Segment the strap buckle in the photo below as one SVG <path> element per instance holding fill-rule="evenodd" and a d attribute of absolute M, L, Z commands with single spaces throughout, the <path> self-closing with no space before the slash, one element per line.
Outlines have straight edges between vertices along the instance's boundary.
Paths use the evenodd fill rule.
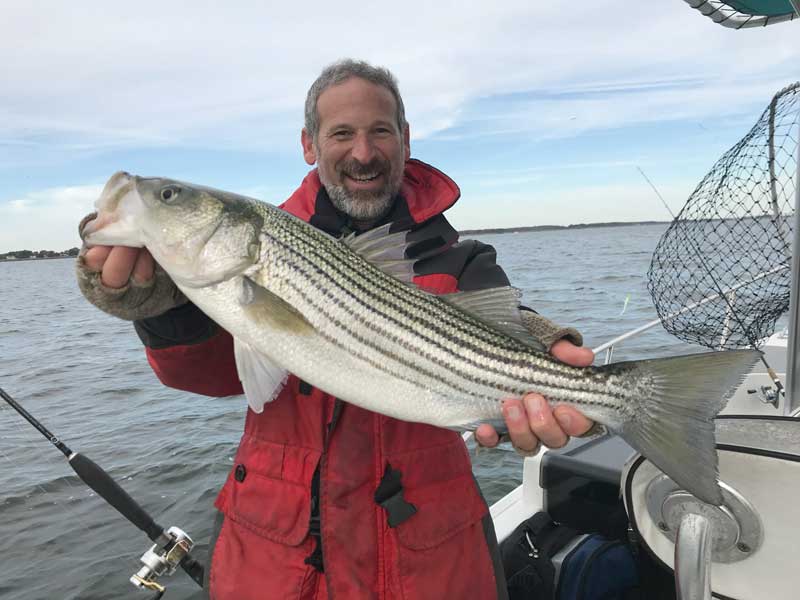
<path fill-rule="evenodd" d="M 394 528 L 412 517 L 417 511 L 416 507 L 404 499 L 401 479 L 401 472 L 391 468 L 391 465 L 387 464 L 383 477 L 375 493 L 374 498 L 375 502 L 381 506 L 387 513 L 387 519 L 389 527 Z"/>

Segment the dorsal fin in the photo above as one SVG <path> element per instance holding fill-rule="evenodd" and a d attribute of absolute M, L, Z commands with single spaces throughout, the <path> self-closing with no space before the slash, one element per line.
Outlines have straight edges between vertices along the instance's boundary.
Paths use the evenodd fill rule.
<path fill-rule="evenodd" d="M 366 260 L 386 273 L 405 283 L 412 284 L 414 275 L 413 265 L 415 260 L 406 258 L 406 249 L 408 245 L 406 238 L 408 231 L 389 233 L 391 223 L 365 232 L 358 236 L 354 233 L 342 238 L 342 242 Z"/>
<path fill-rule="evenodd" d="M 521 293 L 518 289 L 510 286 L 479 290 L 458 292 L 441 296 L 442 299 L 477 317 L 491 326 L 540 351 L 546 351 L 544 344 L 531 334 L 523 324 L 519 309 Z"/>

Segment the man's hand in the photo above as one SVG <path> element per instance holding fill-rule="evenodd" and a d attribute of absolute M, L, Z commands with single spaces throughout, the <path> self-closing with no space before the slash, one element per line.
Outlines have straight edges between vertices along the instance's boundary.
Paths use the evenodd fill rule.
<path fill-rule="evenodd" d="M 86 250 L 82 256 L 87 269 L 94 272 L 101 272 L 101 283 L 108 288 L 121 288 L 126 285 L 131 277 L 136 283 L 143 284 L 148 282 L 153 278 L 155 265 L 154 260 L 148 251 L 143 248 L 135 248 L 120 246 L 95 246 Z"/>
<path fill-rule="evenodd" d="M 563 405 L 551 409 L 542 395 L 535 393 L 528 393 L 522 400 L 510 399 L 504 402 L 502 410 L 513 446 L 523 454 L 535 453 L 541 443 L 550 448 L 559 448 L 565 445 L 571 436 L 579 436 L 587 432 L 594 423 L 576 409 Z M 552 345 L 550 353 L 564 363 L 578 367 L 590 366 L 595 358 L 591 349 L 576 346 L 563 338 Z M 482 424 L 475 432 L 476 441 L 482 446 L 493 447 L 499 443 L 499 437 L 492 425 Z"/>

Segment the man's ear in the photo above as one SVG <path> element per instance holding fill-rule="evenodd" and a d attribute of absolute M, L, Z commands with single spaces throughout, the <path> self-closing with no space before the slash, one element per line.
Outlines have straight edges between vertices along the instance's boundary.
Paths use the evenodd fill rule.
<path fill-rule="evenodd" d="M 403 134 L 404 142 L 404 157 L 405 161 L 408 161 L 410 157 L 410 126 L 406 123 Z"/>
<path fill-rule="evenodd" d="M 304 127 L 301 132 L 301 144 L 302 146 L 304 159 L 308 165 L 312 165 L 316 163 L 317 159 L 316 151 L 315 151 L 313 138 Z"/>

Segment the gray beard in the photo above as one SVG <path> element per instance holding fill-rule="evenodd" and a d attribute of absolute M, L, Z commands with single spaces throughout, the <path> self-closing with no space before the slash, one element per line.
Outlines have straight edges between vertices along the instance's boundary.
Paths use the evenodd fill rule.
<path fill-rule="evenodd" d="M 325 185 L 325 188 L 332 203 L 336 209 L 345 214 L 355 221 L 376 221 L 388 214 L 394 203 L 395 191 L 385 190 L 378 193 L 352 193 L 342 186 L 334 185 Z"/>

